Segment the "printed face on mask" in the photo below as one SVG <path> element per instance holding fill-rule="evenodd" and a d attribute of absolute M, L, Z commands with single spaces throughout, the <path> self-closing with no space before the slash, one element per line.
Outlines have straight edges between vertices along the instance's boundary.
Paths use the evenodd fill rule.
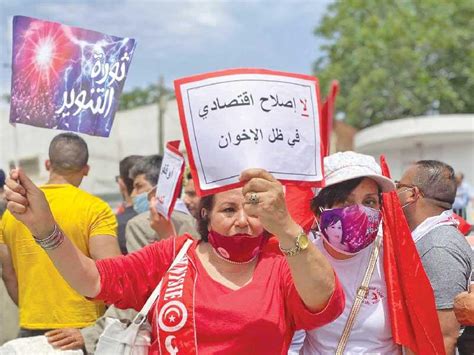
<path fill-rule="evenodd" d="M 381 206 L 378 186 L 375 181 L 365 177 L 361 182 L 349 195 L 344 202 L 335 204 L 332 209 L 323 209 L 320 216 L 320 230 L 326 242 L 337 252 L 348 255 L 353 255 L 359 252 L 371 244 L 376 238 L 381 217 L 380 210 Z"/>
<path fill-rule="evenodd" d="M 331 245 L 336 246 L 340 250 L 348 252 L 349 250 L 347 246 L 343 240 L 343 234 L 342 221 L 339 216 L 336 215 L 326 222 L 329 224 L 323 231 L 328 240 Z"/>
<path fill-rule="evenodd" d="M 356 204 L 347 207 L 324 210 L 321 214 L 321 231 L 327 243 L 338 252 L 344 254 L 353 255 L 358 253 L 370 245 L 376 238 L 381 218 L 381 211 L 361 205 Z M 339 221 L 332 225 L 327 221 L 332 221 L 336 219 Z M 332 227 L 338 224 L 340 225 L 340 229 Z M 337 231 L 337 234 L 332 232 Z"/>

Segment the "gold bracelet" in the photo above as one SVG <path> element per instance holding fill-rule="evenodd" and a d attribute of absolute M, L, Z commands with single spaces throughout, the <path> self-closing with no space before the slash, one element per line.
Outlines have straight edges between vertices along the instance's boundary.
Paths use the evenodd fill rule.
<path fill-rule="evenodd" d="M 285 255 L 288 256 L 293 256 L 297 255 L 303 251 L 307 248 L 309 244 L 309 240 L 307 234 L 303 231 L 305 230 L 301 230 L 299 234 L 296 236 L 295 241 L 295 246 L 291 248 L 286 249 L 281 247 L 281 244 L 279 244 L 280 251 Z"/>

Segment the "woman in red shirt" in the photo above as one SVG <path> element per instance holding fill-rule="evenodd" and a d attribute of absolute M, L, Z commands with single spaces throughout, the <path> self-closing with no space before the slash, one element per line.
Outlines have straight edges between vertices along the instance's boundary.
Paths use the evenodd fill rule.
<path fill-rule="evenodd" d="M 149 315 L 152 326 L 152 353 L 167 353 L 242 354 L 250 353 L 267 354 L 286 354 L 294 329 L 311 329 L 333 321 L 344 309 L 344 295 L 331 266 L 322 254 L 310 243 L 301 228 L 291 218 L 286 208 L 282 185 L 267 172 L 259 169 L 250 169 L 242 172 L 241 179 L 245 184 L 244 188 L 226 191 L 202 199 L 199 217 L 199 228 L 203 240 L 193 242 L 185 257 L 172 268 L 168 270 L 180 248 L 190 236 L 172 238 L 150 245 L 135 253 L 96 262 L 81 253 L 56 226 L 48 205 L 40 190 L 19 170 L 13 170 L 7 182 L 8 209 L 28 227 L 40 245 L 45 249 L 57 268 L 72 287 L 85 296 L 104 300 L 121 308 L 141 308 L 161 279 L 162 285 L 160 296 Z M 269 232 L 277 238 L 268 238 Z"/>

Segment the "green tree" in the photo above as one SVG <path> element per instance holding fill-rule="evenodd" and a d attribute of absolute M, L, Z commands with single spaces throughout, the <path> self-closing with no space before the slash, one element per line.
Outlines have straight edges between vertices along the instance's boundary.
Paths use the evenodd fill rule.
<path fill-rule="evenodd" d="M 167 95 L 167 97 L 173 97 L 174 93 L 172 89 L 166 88 L 162 83 L 158 83 L 149 85 L 143 88 L 136 88 L 132 90 L 127 92 L 123 92 L 120 98 L 119 110 L 126 110 L 145 105 L 153 104 L 158 103 L 160 95 Z"/>
<path fill-rule="evenodd" d="M 345 121 L 356 127 L 363 128 L 387 120 L 436 112 L 443 113 L 457 113 L 474 112 L 474 0 L 343 0 L 331 4 L 321 23 L 315 30 L 315 34 L 323 39 L 322 56 L 317 59 L 314 68 L 315 74 L 320 80 L 322 88 L 326 89 L 331 79 L 338 79 L 342 85 L 337 101 L 337 109 L 345 114 Z"/>

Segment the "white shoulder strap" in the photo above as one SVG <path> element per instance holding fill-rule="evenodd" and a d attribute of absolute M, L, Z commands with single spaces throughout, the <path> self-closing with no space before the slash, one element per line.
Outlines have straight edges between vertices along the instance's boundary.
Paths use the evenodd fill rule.
<path fill-rule="evenodd" d="M 162 279 L 160 281 L 152 293 L 147 300 L 143 307 L 134 319 L 132 323 L 139 324 L 144 322 L 152 306 L 157 299 L 160 293 L 162 284 Z M 189 248 L 193 243 L 194 240 L 188 239 L 184 244 L 178 254 L 169 268 L 167 272 L 177 264 L 184 256 L 187 252 Z"/>
<path fill-rule="evenodd" d="M 368 265 L 361 284 L 357 291 L 355 300 L 352 306 L 349 316 L 347 320 L 336 351 L 336 355 L 342 355 L 347 344 L 349 337 L 351 331 L 356 317 L 359 311 L 363 301 L 367 294 L 369 289 L 368 286 L 374 271 L 379 254 L 380 245 L 383 237 L 383 233 L 380 233 L 375 241 L 371 254 Z"/>

